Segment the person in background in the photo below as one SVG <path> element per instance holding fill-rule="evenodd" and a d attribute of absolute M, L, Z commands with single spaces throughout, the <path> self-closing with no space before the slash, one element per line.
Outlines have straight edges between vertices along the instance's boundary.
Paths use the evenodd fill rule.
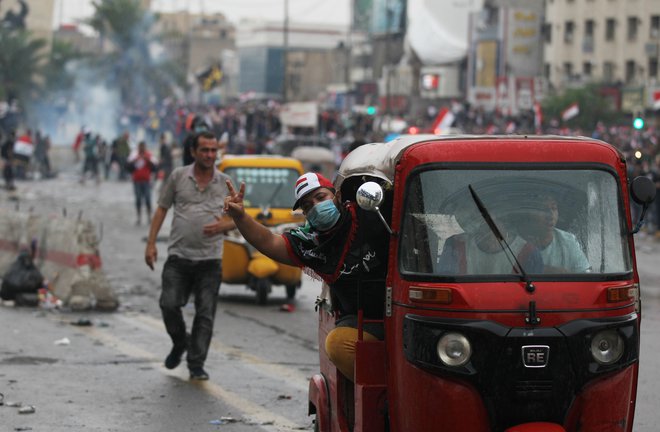
<path fill-rule="evenodd" d="M 167 133 L 161 133 L 159 138 L 160 144 L 159 149 L 160 163 L 159 167 L 163 174 L 163 183 L 167 180 L 173 169 L 173 164 L 172 149 L 170 144 L 167 139 Z"/>
<path fill-rule="evenodd" d="M 0 154 L 4 162 L 3 171 L 3 176 L 5 184 L 5 188 L 10 191 L 12 191 L 16 189 L 14 182 L 14 153 L 13 149 L 16 138 L 16 134 L 15 130 L 11 130 L 7 136 L 0 149 Z"/>
<path fill-rule="evenodd" d="M 98 134 L 94 136 L 91 132 L 87 132 L 84 136 L 83 141 L 83 151 L 85 159 L 84 160 L 82 173 L 80 181 L 81 185 L 85 183 L 87 177 L 87 173 L 90 173 L 92 178 L 95 180 L 96 184 L 100 183 L 99 171 L 98 169 L 99 145 L 100 137 Z"/>
<path fill-rule="evenodd" d="M 72 150 L 74 154 L 75 161 L 76 163 L 80 162 L 80 151 L 82 147 L 84 137 L 87 131 L 86 127 L 84 125 L 80 130 L 76 136 L 72 145 Z"/>
<path fill-rule="evenodd" d="M 195 116 L 192 121 L 189 134 L 186 137 L 183 143 L 182 150 L 182 161 L 184 166 L 189 165 L 195 161 L 191 153 L 192 144 L 196 136 L 200 133 L 209 131 L 209 127 L 201 116 Z"/>
<path fill-rule="evenodd" d="M 47 178 L 52 177 L 52 172 L 50 164 L 49 153 L 51 146 L 51 141 L 49 135 L 43 135 L 37 132 L 36 143 L 35 145 L 34 158 L 38 166 L 37 165 L 38 170 L 42 177 Z"/>
<path fill-rule="evenodd" d="M 127 162 L 128 166 L 128 170 L 131 174 L 133 184 L 137 219 L 136 220 L 136 226 L 141 224 L 141 212 L 143 203 L 146 211 L 146 221 L 150 220 L 152 214 L 151 195 L 151 185 L 152 179 L 157 171 L 157 167 L 158 163 L 151 153 L 147 150 L 145 141 L 140 141 L 136 151 L 130 155 Z"/>
<path fill-rule="evenodd" d="M 179 365 L 183 354 L 187 351 L 187 363 L 191 380 L 209 380 L 209 375 L 203 368 L 212 336 L 219 289 L 222 278 L 222 257 L 223 247 L 222 234 L 235 227 L 234 223 L 223 215 L 224 202 L 228 192 L 226 181 L 230 178 L 216 169 L 216 160 L 220 147 L 214 135 L 207 131 L 195 136 L 191 146 L 192 164 L 174 169 L 161 189 L 157 207 L 151 222 L 145 253 L 145 262 L 153 270 L 157 258 L 156 239 L 170 206 L 174 209 L 168 248 L 168 257 L 162 270 L 162 289 L 159 303 L 166 329 L 174 345 L 164 362 L 165 368 L 172 369 Z M 195 313 L 190 336 L 186 332 L 186 326 L 181 309 L 186 305 L 191 294 L 195 297 Z"/>
<path fill-rule="evenodd" d="M 111 151 L 111 164 L 116 161 L 119 170 L 118 180 L 124 180 L 128 177 L 127 164 L 127 159 L 130 153 L 129 134 L 126 130 L 117 138 L 113 141 Z"/>

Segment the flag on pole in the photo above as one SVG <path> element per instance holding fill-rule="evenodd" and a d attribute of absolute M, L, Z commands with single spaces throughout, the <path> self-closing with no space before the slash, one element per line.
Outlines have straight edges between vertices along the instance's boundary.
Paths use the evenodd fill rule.
<path fill-rule="evenodd" d="M 567 121 L 573 118 L 579 114 L 579 104 L 576 102 L 572 104 L 562 112 L 561 116 L 563 121 Z"/>
<path fill-rule="evenodd" d="M 537 134 L 541 134 L 542 132 L 542 121 L 543 119 L 541 107 L 539 103 L 535 102 L 533 107 L 534 113 L 534 121 L 535 129 Z"/>
<path fill-rule="evenodd" d="M 220 65 L 213 65 L 197 75 L 198 81 L 204 91 L 208 91 L 221 83 L 223 77 L 223 73 L 222 69 Z"/>
<path fill-rule="evenodd" d="M 454 121 L 455 117 L 453 113 L 447 107 L 443 107 L 438 114 L 435 119 L 432 125 L 432 130 L 434 134 L 441 134 L 443 130 L 450 128 Z"/>

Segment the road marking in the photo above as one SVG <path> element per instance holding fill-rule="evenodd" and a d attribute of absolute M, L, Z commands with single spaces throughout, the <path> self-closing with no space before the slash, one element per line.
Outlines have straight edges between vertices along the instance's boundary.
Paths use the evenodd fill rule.
<path fill-rule="evenodd" d="M 229 405 L 237 411 L 242 412 L 247 424 L 253 424 L 265 429 L 279 432 L 298 431 L 307 429 L 306 427 L 295 423 L 289 419 L 271 411 L 211 381 L 193 382 L 200 389 Z M 165 375 L 189 382 L 188 377 L 182 369 L 178 372 L 171 370 L 164 369 L 160 359 L 156 358 L 153 353 L 119 338 L 101 328 L 89 327 L 80 327 L 81 331 L 93 339 L 103 343 L 130 357 L 146 359 L 155 370 Z M 245 353 L 237 349 L 230 348 L 218 342 L 212 344 L 212 348 L 221 352 L 237 356 L 249 363 L 257 366 L 267 372 L 285 374 L 290 377 L 295 376 L 299 378 L 302 374 L 293 373 L 290 369 L 276 365 L 269 364 L 260 358 Z M 146 315 L 115 315 L 119 320 L 130 325 L 136 325 L 150 332 L 156 329 L 164 332 L 164 326 L 162 322 Z M 307 391 L 307 385 L 303 389 Z"/>
<path fill-rule="evenodd" d="M 308 391 L 308 384 L 310 377 L 294 369 L 271 363 L 259 357 L 245 352 L 237 348 L 228 346 L 216 340 L 212 340 L 211 345 L 211 349 L 222 354 L 236 358 L 240 358 L 243 362 L 253 366 L 264 374 L 270 376 L 274 376 L 286 381 L 288 385 L 304 392 Z M 127 323 L 132 324 L 142 323 L 147 327 L 142 326 L 145 330 L 154 329 L 165 334 L 165 330 L 163 322 L 145 314 L 131 316 L 119 315 L 118 318 Z"/>

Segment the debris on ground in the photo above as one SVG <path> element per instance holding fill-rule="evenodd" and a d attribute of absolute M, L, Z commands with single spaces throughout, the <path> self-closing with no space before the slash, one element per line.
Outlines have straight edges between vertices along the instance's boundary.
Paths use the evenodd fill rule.
<path fill-rule="evenodd" d="M 31 405 L 27 405 L 20 408 L 18 411 L 19 414 L 30 414 L 35 413 L 36 409 L 35 407 Z"/>
<path fill-rule="evenodd" d="M 65 346 L 70 345 L 70 341 L 68 338 L 64 337 L 64 338 L 54 341 L 54 344 L 60 346 Z"/>
<path fill-rule="evenodd" d="M 93 326 L 92 321 L 86 318 L 81 318 L 76 321 L 70 322 L 71 325 L 80 326 Z"/>

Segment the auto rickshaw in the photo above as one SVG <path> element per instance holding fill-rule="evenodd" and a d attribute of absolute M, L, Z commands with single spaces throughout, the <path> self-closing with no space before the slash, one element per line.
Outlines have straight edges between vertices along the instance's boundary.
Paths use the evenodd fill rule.
<path fill-rule="evenodd" d="M 296 159 L 277 156 L 241 156 L 225 155 L 219 165 L 219 170 L 230 176 L 234 184 L 246 183 L 244 205 L 247 213 L 275 232 L 279 233 L 305 222 L 302 212 L 293 212 L 294 196 L 290 189 L 299 176 L 304 173 L 301 163 Z M 286 290 L 286 298 L 292 300 L 301 284 L 301 270 L 296 267 L 281 264 L 263 255 L 246 242 L 237 230 L 233 230 L 225 237 L 222 265 L 223 282 L 230 284 L 245 284 L 248 289 L 256 292 L 256 297 L 259 304 L 266 304 L 273 285 L 283 285 Z"/>
<path fill-rule="evenodd" d="M 379 179 L 387 188 L 368 181 L 357 190 L 356 199 L 363 211 L 378 211 L 390 233 L 388 271 L 385 285 L 384 341 L 357 341 L 354 383 L 349 381 L 328 361 L 322 343 L 336 321 L 328 298 L 319 298 L 320 371 L 309 382 L 309 415 L 315 415 L 316 432 L 365 431 L 417 432 L 438 431 L 487 432 L 587 432 L 632 431 L 639 365 L 641 307 L 633 235 L 639 229 L 646 209 L 656 194 L 652 182 L 645 178 L 628 179 L 625 158 L 615 147 L 593 138 L 544 136 L 451 136 L 419 135 L 401 137 L 390 142 L 364 145 L 350 153 L 340 166 L 335 184 L 339 191 L 348 179 L 364 176 Z M 555 235 L 548 247 L 534 241 L 534 230 Z M 631 219 L 632 200 L 644 207 L 639 221 Z M 572 245 L 571 253 L 560 254 L 560 238 Z M 541 206 L 548 196 L 555 200 L 552 209 Z M 389 214 L 382 213 L 383 201 L 391 200 Z M 358 318 L 359 336 L 364 319 Z"/>

